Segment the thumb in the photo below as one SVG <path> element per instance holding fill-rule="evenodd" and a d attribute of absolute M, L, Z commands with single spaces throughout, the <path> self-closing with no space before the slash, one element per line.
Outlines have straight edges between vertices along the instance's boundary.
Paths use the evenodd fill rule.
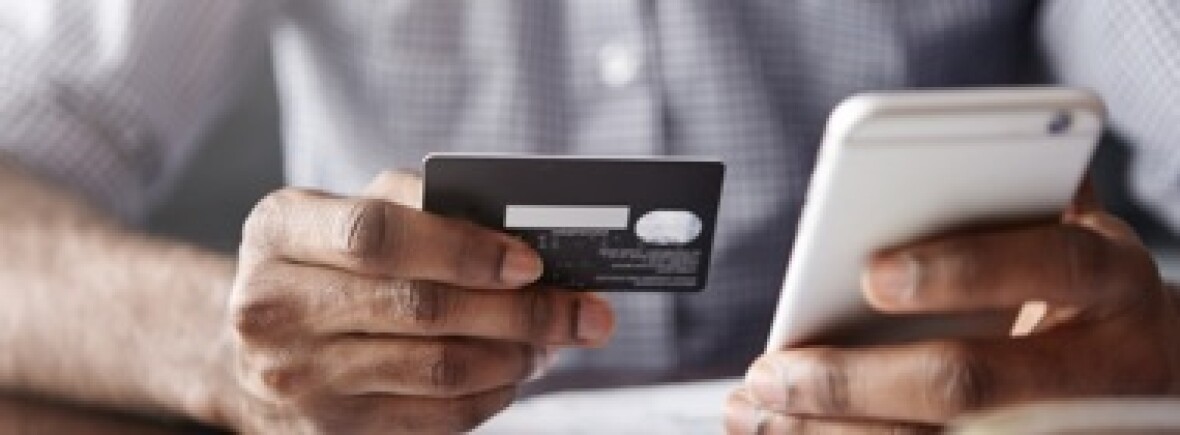
<path fill-rule="evenodd" d="M 416 174 L 403 171 L 383 171 L 374 178 L 361 192 L 362 196 L 385 200 L 416 209 L 421 209 L 423 194 L 423 182 L 421 177 Z"/>

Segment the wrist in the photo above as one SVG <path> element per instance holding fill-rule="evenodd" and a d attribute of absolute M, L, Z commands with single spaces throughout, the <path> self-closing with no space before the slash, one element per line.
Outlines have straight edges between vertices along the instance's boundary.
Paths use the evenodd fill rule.
<path fill-rule="evenodd" d="M 195 282 L 180 289 L 172 308 L 182 310 L 164 325 L 154 325 L 161 329 L 156 335 L 158 352 L 151 363 L 161 374 L 147 379 L 150 394 L 171 412 L 207 425 L 232 429 L 236 403 L 241 396 L 235 372 L 233 340 L 228 328 L 226 307 L 232 288 L 234 273 L 233 261 L 229 257 L 180 246 L 176 256 L 189 262 L 188 271 L 201 271 L 197 275 L 202 282 Z"/>
<path fill-rule="evenodd" d="M 186 417 L 206 425 L 232 429 L 238 427 L 236 423 L 242 417 L 241 404 L 246 396 L 238 384 L 233 368 L 232 350 L 229 341 L 220 333 L 217 339 L 218 345 L 210 349 L 209 358 L 196 368 L 176 377 L 183 380 L 170 388 L 168 400 L 176 410 Z"/>

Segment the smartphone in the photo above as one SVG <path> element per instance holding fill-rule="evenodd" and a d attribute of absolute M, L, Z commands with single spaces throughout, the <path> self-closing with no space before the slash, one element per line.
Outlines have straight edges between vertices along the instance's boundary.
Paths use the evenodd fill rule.
<path fill-rule="evenodd" d="M 1069 205 L 1084 176 L 1102 129 L 1105 110 L 1099 97 L 1087 90 L 1047 87 L 956 90 L 924 90 L 859 94 L 842 101 L 829 117 L 767 345 L 768 350 L 811 344 L 862 345 L 932 338 L 989 335 L 1010 327 L 1015 313 L 982 313 L 959 315 L 887 315 L 875 313 L 864 300 L 859 284 L 862 271 L 873 252 L 972 225 L 1054 219 Z"/>

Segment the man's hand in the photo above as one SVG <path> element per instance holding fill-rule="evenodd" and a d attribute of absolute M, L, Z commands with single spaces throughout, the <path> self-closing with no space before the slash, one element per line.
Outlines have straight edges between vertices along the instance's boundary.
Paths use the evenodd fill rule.
<path fill-rule="evenodd" d="M 795 347 L 765 354 L 749 368 L 744 386 L 729 396 L 726 426 L 731 433 L 904 433 L 932 431 L 963 412 L 1026 401 L 1100 395 L 1151 395 L 1180 393 L 1180 321 L 1175 294 L 1163 285 L 1150 255 L 1127 225 L 1102 211 L 1068 213 L 1060 223 L 950 235 L 883 252 L 873 259 L 863 279 L 863 293 L 872 306 L 885 313 L 936 313 L 995 310 L 1016 312 L 1026 301 L 1040 301 L 1048 308 L 1029 336 L 983 340 L 940 341 L 862 348 Z"/>
<path fill-rule="evenodd" d="M 248 398 L 229 412 L 237 427 L 247 431 L 321 433 L 455 432 L 469 430 L 511 403 L 518 384 L 534 372 L 536 361 L 549 347 L 602 345 L 613 330 L 613 313 L 604 299 L 592 294 L 527 288 L 542 272 L 539 256 L 520 240 L 464 222 L 425 214 L 408 204 L 419 190 L 416 179 L 385 173 L 367 190 L 371 197 L 344 198 L 306 190 L 284 189 L 269 196 L 258 205 L 246 223 L 236 283 L 230 302 L 232 329 L 236 338 L 239 380 Z"/>

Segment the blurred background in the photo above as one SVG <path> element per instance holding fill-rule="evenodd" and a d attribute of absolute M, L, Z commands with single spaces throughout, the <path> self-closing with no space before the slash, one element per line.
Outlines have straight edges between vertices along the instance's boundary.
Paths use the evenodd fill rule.
<path fill-rule="evenodd" d="M 265 194 L 283 185 L 278 109 L 273 77 L 268 57 L 258 57 L 248 80 L 237 100 L 214 124 L 188 169 L 175 187 L 175 192 L 154 210 L 148 223 L 153 231 L 171 235 L 224 252 L 232 252 L 237 246 L 241 224 L 255 202 Z M 1093 171 L 1100 193 L 1108 207 L 1131 222 L 1159 255 L 1167 276 L 1180 281 L 1180 239 L 1135 205 L 1128 195 L 1125 181 L 1128 159 L 1125 149 L 1116 138 L 1106 138 L 1095 160 Z"/>
<path fill-rule="evenodd" d="M 235 251 L 239 238 L 241 224 L 255 202 L 268 192 L 282 186 L 283 180 L 277 99 L 269 57 L 259 56 L 239 96 L 208 131 L 199 149 L 171 195 L 152 212 L 148 223 L 153 231 L 172 235 L 225 252 Z"/>

